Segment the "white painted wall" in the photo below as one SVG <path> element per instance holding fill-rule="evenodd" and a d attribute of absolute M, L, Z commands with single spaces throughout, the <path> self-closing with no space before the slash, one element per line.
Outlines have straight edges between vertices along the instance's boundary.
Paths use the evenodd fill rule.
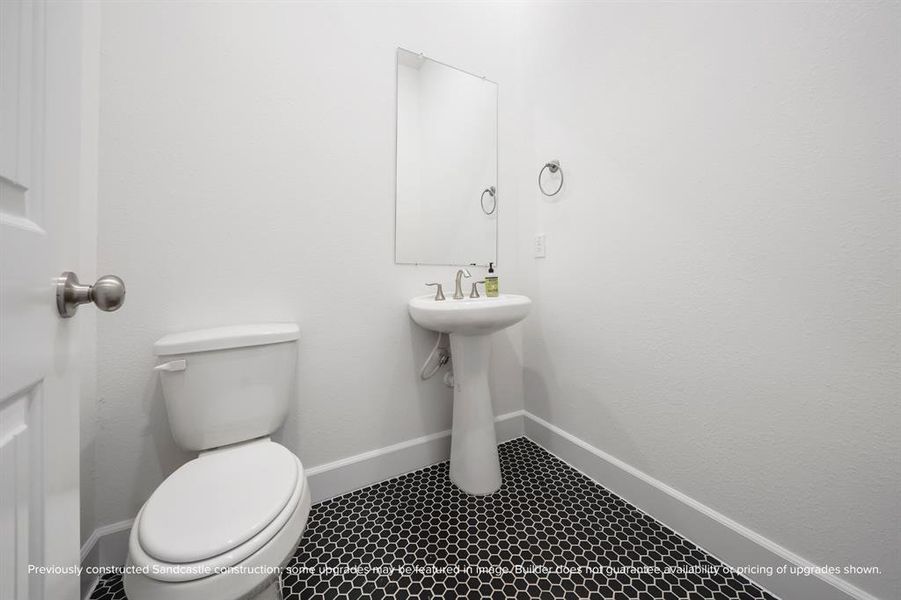
<path fill-rule="evenodd" d="M 99 390 L 95 508 L 99 525 L 130 518 L 162 479 L 188 457 L 173 445 L 157 380 L 151 373 L 153 341 L 168 332 L 233 323 L 296 320 L 301 328 L 298 397 L 281 438 L 309 467 L 449 428 L 452 393 L 438 378 L 421 383 L 417 373 L 435 338 L 411 322 L 405 306 L 409 296 L 429 292 L 422 283 L 437 280 L 452 286 L 453 268 L 394 265 L 395 47 L 411 48 L 500 82 L 500 183 L 511 202 L 500 222 L 500 263 L 509 275 L 501 285 L 515 291 L 517 166 L 523 165 L 519 69 L 516 40 L 518 8 L 505 4 L 221 3 L 104 3 L 102 40 L 99 269 L 121 275 L 129 286 L 126 308 L 99 320 Z M 497 414 L 522 408 L 520 334 L 515 329 L 495 337 L 493 394 Z"/>
<path fill-rule="evenodd" d="M 898 525 L 901 472 L 899 440 L 899 375 L 901 231 L 899 152 L 901 145 L 901 7 L 898 3 L 558 3 L 528 12 L 535 136 L 534 170 L 551 158 L 562 159 L 567 188 L 551 201 L 534 192 L 534 210 L 524 215 L 520 238 L 525 257 L 533 233 L 547 234 L 548 258 L 529 261 L 527 292 L 537 300 L 524 337 L 526 409 L 820 565 L 879 564 L 886 574 L 847 578 L 880 598 L 896 598 L 901 587 Z"/>
<path fill-rule="evenodd" d="M 150 373 L 152 340 L 169 331 L 247 321 L 296 319 L 303 328 L 297 406 L 281 438 L 311 466 L 449 427 L 451 393 L 436 380 L 420 384 L 415 374 L 433 339 L 408 321 L 403 303 L 429 279 L 452 280 L 448 269 L 394 266 L 394 48 L 408 47 L 500 81 L 501 287 L 534 296 L 534 312 L 521 328 L 496 338 L 494 393 L 497 413 L 516 409 L 525 387 L 527 409 L 816 563 L 882 564 L 886 576 L 848 578 L 883 599 L 897 596 L 899 481 L 899 233 L 899 8 L 890 3 L 619 3 L 358 5 L 357 4 L 103 4 L 99 272 L 119 273 L 130 285 L 127 309 L 100 319 L 96 503 L 97 525 L 129 518 L 163 477 L 187 457 L 172 444 L 157 384 Z M 567 186 L 553 201 L 538 195 L 534 178 L 541 163 L 561 158 Z M 548 258 L 529 259 L 533 233 L 547 233 Z"/>

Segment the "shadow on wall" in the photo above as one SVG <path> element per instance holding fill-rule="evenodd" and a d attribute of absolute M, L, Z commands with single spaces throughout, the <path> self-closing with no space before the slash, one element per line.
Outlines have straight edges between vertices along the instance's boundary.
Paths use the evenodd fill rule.
<path fill-rule="evenodd" d="M 410 355 L 408 363 L 411 367 L 411 375 L 416 379 L 417 401 L 410 407 L 411 411 L 415 410 L 419 415 L 416 423 L 420 426 L 425 426 L 422 408 L 425 402 L 435 402 L 435 395 L 439 397 L 443 407 L 442 421 L 447 423 L 445 429 L 449 429 L 451 425 L 453 396 L 453 390 L 444 384 L 443 377 L 448 368 L 447 366 L 440 368 L 433 377 L 424 381 L 420 379 L 420 369 L 432 350 L 436 342 L 438 334 L 420 327 L 411 318 L 407 318 L 410 344 Z M 438 391 L 428 391 L 434 389 Z"/>
<path fill-rule="evenodd" d="M 303 358 L 304 344 L 298 343 L 296 358 L 294 378 L 290 392 L 291 401 L 289 403 L 286 419 L 280 428 L 273 433 L 271 437 L 273 441 L 287 448 L 296 456 L 302 459 L 299 447 L 291 442 L 290 436 L 285 435 L 289 431 L 297 431 L 297 425 L 299 418 L 299 407 L 301 406 L 302 399 L 300 395 L 301 385 L 301 372 L 300 365 Z M 303 464 L 304 468 L 309 468 L 309 465 Z"/>
<path fill-rule="evenodd" d="M 491 335 L 491 355 L 489 367 L 489 385 L 493 408 L 495 416 L 524 408 L 524 395 L 522 385 L 522 378 L 518 376 L 523 370 L 522 357 L 517 351 L 511 336 L 520 331 L 521 325 L 517 325 Z M 511 373 L 516 373 L 518 377 L 510 377 Z M 499 376 L 492 376 L 492 374 L 502 374 Z"/>
<path fill-rule="evenodd" d="M 522 372 L 522 361 L 510 336 L 510 329 L 491 335 L 491 355 L 489 367 L 489 385 L 494 415 L 498 416 L 522 407 L 522 382 L 505 374 Z M 452 425 L 453 389 L 445 385 L 443 378 L 449 367 L 443 367 L 431 378 L 425 381 L 419 379 L 420 369 L 434 347 L 438 334 L 420 327 L 410 319 L 408 321 L 411 346 L 410 364 L 412 368 L 412 375 L 417 381 L 418 401 L 413 409 L 422 413 L 422 407 L 424 402 L 435 402 L 435 395 L 439 396 L 444 404 L 443 429 L 450 429 Z M 453 356 L 449 366 L 452 370 Z"/>
<path fill-rule="evenodd" d="M 597 440 L 602 440 L 602 448 L 618 448 L 622 452 L 625 448 L 625 455 L 616 457 L 643 471 L 648 471 L 649 465 L 639 445 L 635 443 L 628 430 L 618 422 L 606 408 L 604 397 L 596 391 L 579 386 L 577 382 L 559 382 L 554 366 L 554 361 L 541 335 L 532 335 L 523 350 L 528 353 L 528 364 L 542 365 L 541 371 L 527 366 L 522 369 L 526 410 L 571 434 L 586 439 L 585 431 L 591 430 Z M 536 310 L 531 325 L 540 331 L 542 327 L 540 313 Z M 561 419 L 561 415 L 581 415 L 578 423 L 572 423 Z M 560 403 L 566 403 L 564 410 L 560 410 Z M 597 363 L 597 369 L 604 368 Z"/>
<path fill-rule="evenodd" d="M 165 477 L 196 456 L 194 453 L 183 450 L 175 441 L 172 435 L 167 411 L 158 374 L 149 369 L 150 373 L 144 388 L 142 403 L 147 419 L 147 426 L 141 440 L 142 446 L 139 459 L 139 466 L 133 476 L 137 478 L 136 485 L 128 486 L 132 491 L 132 506 L 141 507 Z M 140 476 L 140 474 L 157 473 L 155 478 Z"/>
<path fill-rule="evenodd" d="M 95 498 L 93 492 L 85 494 L 81 493 L 80 527 L 81 533 L 79 542 L 83 545 L 92 533 L 95 527 L 94 519 L 95 511 Z M 82 468 L 81 476 L 82 480 L 81 486 L 95 485 L 94 462 L 97 450 L 96 436 L 93 436 L 87 444 L 81 447 L 80 452 L 80 464 Z"/>

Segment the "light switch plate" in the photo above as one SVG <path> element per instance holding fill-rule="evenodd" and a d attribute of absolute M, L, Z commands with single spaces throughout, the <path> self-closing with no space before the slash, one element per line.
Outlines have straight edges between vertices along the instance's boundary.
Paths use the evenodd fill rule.
<path fill-rule="evenodd" d="M 533 256 L 536 258 L 546 258 L 546 234 L 537 234 L 534 239 L 533 252 Z"/>

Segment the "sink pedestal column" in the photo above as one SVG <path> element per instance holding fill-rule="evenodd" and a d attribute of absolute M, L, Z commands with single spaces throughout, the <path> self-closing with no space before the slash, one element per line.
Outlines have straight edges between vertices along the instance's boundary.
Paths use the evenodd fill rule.
<path fill-rule="evenodd" d="M 450 478 L 460 488 L 469 494 L 486 495 L 495 491 L 501 486 L 501 476 L 494 422 L 494 416 L 488 381 L 488 372 L 491 348 L 489 335 L 466 336 L 452 333 L 450 338 L 454 378 L 454 394 L 450 470 Z"/>

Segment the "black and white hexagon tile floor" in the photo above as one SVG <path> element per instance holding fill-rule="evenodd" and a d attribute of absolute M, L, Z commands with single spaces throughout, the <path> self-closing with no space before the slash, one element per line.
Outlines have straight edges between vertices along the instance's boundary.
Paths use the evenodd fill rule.
<path fill-rule="evenodd" d="M 504 486 L 491 496 L 475 497 L 459 491 L 449 479 L 446 462 L 314 505 L 306 531 L 281 580 L 285 600 L 313 598 L 592 598 L 618 600 L 773 600 L 772 596 L 647 515 L 579 473 L 526 438 L 520 438 L 499 446 Z M 94 600 L 125 600 L 120 576 L 106 575 L 91 595 Z"/>

